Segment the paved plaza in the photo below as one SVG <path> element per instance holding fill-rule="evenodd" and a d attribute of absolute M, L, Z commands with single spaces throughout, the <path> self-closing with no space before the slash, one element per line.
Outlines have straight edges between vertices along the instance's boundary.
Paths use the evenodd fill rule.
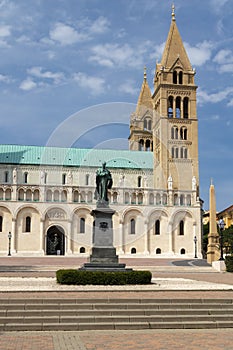
<path fill-rule="evenodd" d="M 141 259 L 122 259 L 127 265 L 136 269 L 147 269 L 153 272 L 153 286 L 117 286 L 106 287 L 82 286 L 57 286 L 55 279 L 55 271 L 60 268 L 76 268 L 83 264 L 85 259 L 63 257 L 37 258 L 1 257 L 0 262 L 0 298 L 54 298 L 86 298 L 90 300 L 94 298 L 146 298 L 203 299 L 207 298 L 216 299 L 233 299 L 233 274 L 217 272 L 203 260 Z M 126 350 L 151 350 L 184 349 L 193 350 L 200 349 L 213 350 L 218 349 L 233 350 L 233 329 L 225 329 L 149 330 L 86 331 L 80 332 L 61 331 L 47 332 L 0 332 L 0 350 L 37 350 L 41 349 L 52 350 L 78 350 L 100 350 L 104 349 L 113 350 L 119 349 Z"/>

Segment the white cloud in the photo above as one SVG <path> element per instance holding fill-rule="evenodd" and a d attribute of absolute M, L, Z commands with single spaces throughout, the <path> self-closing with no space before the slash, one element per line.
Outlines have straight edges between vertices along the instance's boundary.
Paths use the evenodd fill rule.
<path fill-rule="evenodd" d="M 0 82 L 9 83 L 11 83 L 13 81 L 10 77 L 6 75 L 0 74 Z"/>
<path fill-rule="evenodd" d="M 49 34 L 51 39 L 54 41 L 58 42 L 63 46 L 67 45 L 71 45 L 77 42 L 85 40 L 87 38 L 86 34 L 82 33 L 80 33 L 72 27 L 68 25 L 59 22 L 54 25 L 53 29 L 51 29 Z"/>
<path fill-rule="evenodd" d="M 87 18 L 79 21 L 77 24 L 77 28 L 68 24 L 63 23 L 59 22 L 55 23 L 53 27 L 49 33 L 49 38 L 43 38 L 42 41 L 44 43 L 49 43 L 51 40 L 59 43 L 63 46 L 70 45 L 92 39 L 94 35 L 101 34 L 105 33 L 109 28 L 110 23 L 105 17 L 101 16 L 95 20 L 91 21 Z"/>
<path fill-rule="evenodd" d="M 0 28 L 0 37 L 3 38 L 7 37 L 11 35 L 11 27 L 8 25 L 1 25 Z"/>
<path fill-rule="evenodd" d="M 219 70 L 221 73 L 232 72 L 233 72 L 233 53 L 231 50 L 227 49 L 221 49 L 214 58 L 213 61 L 219 64 L 220 65 Z"/>
<path fill-rule="evenodd" d="M 101 16 L 97 19 L 88 25 L 87 31 L 90 33 L 88 34 L 102 34 L 106 32 L 109 28 L 110 23 L 109 22 L 105 17 Z"/>
<path fill-rule="evenodd" d="M 213 45 L 212 43 L 207 41 L 204 41 L 201 43 L 196 44 L 196 46 L 192 46 L 188 43 L 184 43 L 184 45 L 187 51 L 189 58 L 192 63 L 193 66 L 200 66 L 206 63 L 211 57 L 212 49 L 213 49 Z"/>
<path fill-rule="evenodd" d="M 49 71 L 43 71 L 42 67 L 33 67 L 27 70 L 28 74 L 38 78 L 46 79 L 50 79 L 54 80 L 54 83 L 57 84 L 63 80 L 64 78 L 64 74 L 61 72 L 54 73 Z"/>
<path fill-rule="evenodd" d="M 98 45 L 94 46 L 91 50 L 93 54 L 90 56 L 89 61 L 96 63 L 102 66 L 109 67 L 115 67 L 113 66 L 122 67 L 143 67 L 144 63 L 144 56 L 147 51 L 149 46 L 147 42 L 137 47 L 132 47 L 128 44 L 121 45 L 117 44 L 108 44 Z"/>
<path fill-rule="evenodd" d="M 37 87 L 37 84 L 30 78 L 28 78 L 23 81 L 21 83 L 19 87 L 20 89 L 25 91 L 29 91 Z"/>
<path fill-rule="evenodd" d="M 198 101 L 201 105 L 205 103 L 217 103 L 222 101 L 226 99 L 232 98 L 233 94 L 233 87 L 228 87 L 221 91 L 214 93 L 209 93 L 203 90 L 199 89 L 198 93 Z M 226 105 L 230 106 L 231 101 Z"/>
<path fill-rule="evenodd" d="M 97 77 L 93 76 L 88 76 L 87 74 L 80 72 L 73 74 L 73 78 L 78 84 L 81 88 L 87 89 L 89 90 L 91 94 L 96 95 L 103 93 L 105 90 L 105 80 L 102 78 Z"/>
<path fill-rule="evenodd" d="M 210 5 L 211 5 L 213 10 L 215 10 L 213 11 L 217 13 L 221 12 L 222 8 L 226 5 L 225 4 L 229 2 L 231 0 L 220 0 L 222 1 L 216 0 L 210 0 Z"/>
<path fill-rule="evenodd" d="M 134 96 L 138 94 L 138 89 L 134 86 L 136 85 L 134 81 L 130 80 L 127 80 L 127 81 L 120 85 L 118 89 L 121 93 L 125 93 L 127 94 L 134 95 Z"/>

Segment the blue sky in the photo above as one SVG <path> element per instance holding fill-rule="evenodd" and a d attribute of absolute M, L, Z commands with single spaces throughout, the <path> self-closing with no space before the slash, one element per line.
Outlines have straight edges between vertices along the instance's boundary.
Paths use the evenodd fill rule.
<path fill-rule="evenodd" d="M 148 0 L 0 0 L 0 142 L 11 144 L 46 145 L 91 147 L 111 145 L 127 147 L 129 115 L 137 100 L 143 78 L 143 66 L 147 65 L 147 74 L 149 85 L 153 91 L 153 77 L 156 60 L 160 60 L 162 51 L 170 26 L 172 1 Z M 232 23 L 233 7 L 232 0 L 175 0 L 177 24 L 192 64 L 196 71 L 196 83 L 199 87 L 198 93 L 199 141 L 201 196 L 205 202 L 205 209 L 208 209 L 208 193 L 210 181 L 212 177 L 216 188 L 217 208 L 221 210 L 233 204 L 233 158 L 232 145 L 233 123 L 233 28 Z M 76 124 L 71 123 L 75 118 Z"/>

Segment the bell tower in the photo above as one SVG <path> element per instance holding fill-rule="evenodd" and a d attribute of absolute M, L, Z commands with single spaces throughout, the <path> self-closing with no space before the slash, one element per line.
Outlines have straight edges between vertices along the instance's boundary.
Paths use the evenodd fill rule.
<path fill-rule="evenodd" d="M 144 67 L 144 77 L 142 85 L 137 104 L 136 111 L 131 115 L 130 122 L 129 150 L 139 151 L 153 151 L 153 138 L 152 134 L 153 122 L 152 124 L 153 118 L 153 104 L 150 87 L 149 86 L 147 80 L 146 67 Z"/>
<path fill-rule="evenodd" d="M 195 186 L 198 196 L 199 181 L 198 158 L 198 124 L 196 108 L 196 91 L 197 87 L 194 80 L 195 71 L 192 67 L 182 41 L 176 22 L 174 4 L 172 10 L 172 19 L 161 62 L 156 64 L 156 69 L 154 79 L 154 92 L 152 97 L 154 104 L 154 126 L 153 130 L 154 136 L 153 146 L 154 158 L 154 184 L 155 188 L 166 190 L 170 181 L 174 190 L 192 190 Z"/>

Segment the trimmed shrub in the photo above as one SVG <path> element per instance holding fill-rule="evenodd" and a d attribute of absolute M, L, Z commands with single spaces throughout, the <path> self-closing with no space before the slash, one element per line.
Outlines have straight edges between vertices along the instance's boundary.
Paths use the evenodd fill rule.
<path fill-rule="evenodd" d="M 61 284 L 72 285 L 111 285 L 142 284 L 150 284 L 151 282 L 152 275 L 150 271 L 138 271 L 120 272 L 91 271 L 80 270 L 70 269 L 66 270 L 62 269 L 57 271 L 56 274 L 57 279 L 57 283 Z"/>
<path fill-rule="evenodd" d="M 225 260 L 226 270 L 228 272 L 233 272 L 233 256 L 226 256 Z"/>

